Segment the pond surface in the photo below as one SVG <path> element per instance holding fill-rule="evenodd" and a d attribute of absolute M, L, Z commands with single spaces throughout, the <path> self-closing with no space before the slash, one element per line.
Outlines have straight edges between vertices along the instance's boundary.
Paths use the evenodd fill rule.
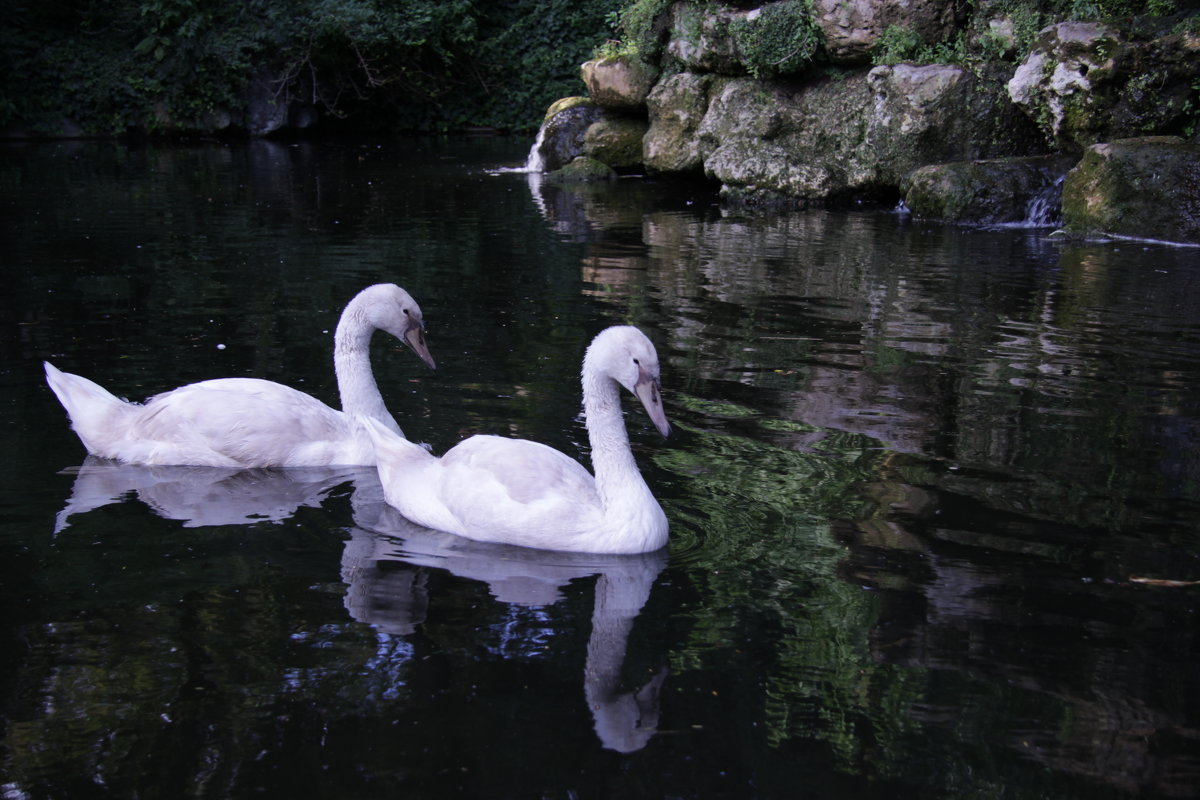
<path fill-rule="evenodd" d="M 560 188 L 503 168 L 522 163 L 529 141 L 481 139 L 131 147 L 83 142 L 0 148 L 0 230 L 4 257 L 0 554 L 0 783 L 5 798 L 245 796 L 570 798 L 869 797 L 1110 798 L 1194 796 L 1200 776 L 1200 250 L 1133 242 L 1066 243 L 1043 229 L 965 230 L 871 209 L 758 215 L 722 211 L 710 186 L 628 178 L 608 187 Z M 436 372 L 382 334 L 375 339 L 373 365 L 389 407 L 409 435 L 440 453 L 475 431 L 532 438 L 587 459 L 577 377 L 584 346 L 606 324 L 635 323 L 658 344 L 672 437 L 663 441 L 635 403 L 624 405 L 635 456 L 671 520 L 671 546 L 643 557 L 597 558 L 484 547 L 414 528 L 383 505 L 373 469 L 217 471 L 91 463 L 43 379 L 43 359 L 135 400 L 201 378 L 251 375 L 285 382 L 336 405 L 331 333 L 345 301 L 379 280 L 401 283 L 422 303 Z"/>

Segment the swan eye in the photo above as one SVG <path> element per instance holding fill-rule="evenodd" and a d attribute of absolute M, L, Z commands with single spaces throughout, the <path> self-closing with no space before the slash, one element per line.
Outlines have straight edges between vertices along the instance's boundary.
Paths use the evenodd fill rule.
<path fill-rule="evenodd" d="M 633 363 L 640 366 L 640 361 L 637 357 L 633 358 Z"/>

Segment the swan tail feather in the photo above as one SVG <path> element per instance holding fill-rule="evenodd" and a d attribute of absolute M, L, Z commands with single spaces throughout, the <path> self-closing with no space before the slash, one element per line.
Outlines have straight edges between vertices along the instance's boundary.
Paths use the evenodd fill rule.
<path fill-rule="evenodd" d="M 73 428 L 89 452 L 98 455 L 105 455 L 97 442 L 110 439 L 122 425 L 122 420 L 134 413 L 139 406 L 120 399 L 96 383 L 84 377 L 60 371 L 48 362 L 44 362 L 47 383 L 67 412 Z"/>
<path fill-rule="evenodd" d="M 364 425 L 373 443 L 380 480 L 384 488 L 385 497 L 390 501 L 394 498 L 392 489 L 422 467 L 436 460 L 433 455 L 421 445 L 413 442 L 394 432 L 377 420 L 362 416 L 359 421 Z"/>

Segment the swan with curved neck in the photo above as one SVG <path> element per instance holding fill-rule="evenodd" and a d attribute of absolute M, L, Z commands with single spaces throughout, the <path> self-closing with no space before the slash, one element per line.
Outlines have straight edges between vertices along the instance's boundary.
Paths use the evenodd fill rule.
<path fill-rule="evenodd" d="M 659 365 L 655 348 L 647 337 L 633 326 L 615 326 L 598 333 L 586 352 L 582 373 L 583 402 L 595 476 L 565 454 L 537 442 L 484 435 L 469 437 L 439 458 L 372 421 L 366 424 L 376 447 L 377 463 L 386 501 L 414 523 L 473 539 L 545 549 L 593 553 L 643 553 L 659 549 L 667 543 L 668 521 L 639 471 L 631 449 L 620 404 L 620 387 L 624 386 L 638 398 L 663 437 L 671 432 L 660 398 Z"/>
<path fill-rule="evenodd" d="M 190 384 L 150 398 L 144 405 L 123 401 L 89 379 L 62 372 L 45 361 L 46 380 L 67 411 L 73 426 L 89 454 L 126 463 L 153 465 L 187 465 L 229 467 L 368 466 L 375 464 L 374 448 L 362 421 L 373 420 L 399 438 L 404 435 L 385 405 L 371 370 L 369 347 L 374 332 L 382 329 L 403 341 L 432 369 L 435 365 L 424 340 L 424 322 L 419 306 L 405 290 L 393 284 L 378 284 L 362 290 L 344 309 L 336 329 L 334 363 L 343 410 L 336 410 L 305 393 L 275 382 L 252 378 L 222 378 Z"/>

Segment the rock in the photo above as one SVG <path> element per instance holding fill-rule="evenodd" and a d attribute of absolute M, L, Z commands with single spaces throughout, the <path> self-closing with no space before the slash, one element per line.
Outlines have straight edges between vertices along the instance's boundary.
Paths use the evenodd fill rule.
<path fill-rule="evenodd" d="M 556 101 L 548 110 L 539 133 L 540 143 L 537 149 L 542 161 L 542 171 L 550 172 L 561 168 L 582 154 L 586 130 L 601 116 L 601 108 L 584 97 L 571 97 Z"/>
<path fill-rule="evenodd" d="M 543 124 L 548 121 L 554 116 L 571 108 L 578 106 L 594 106 L 590 98 L 586 96 L 570 96 L 558 99 L 549 106 L 543 118 Z"/>
<path fill-rule="evenodd" d="M 776 0 L 751 9 L 733 8 L 712 4 L 676 3 L 672 8 L 672 22 L 666 51 L 688 71 L 733 76 L 749 74 L 762 78 L 798 73 L 807 67 L 820 47 L 821 35 L 811 15 L 808 0 Z"/>
<path fill-rule="evenodd" d="M 216 109 L 203 113 L 196 122 L 196 128 L 201 131 L 208 132 L 217 132 L 227 130 L 234 126 L 234 121 L 232 113 L 225 109 Z"/>
<path fill-rule="evenodd" d="M 987 20 L 985 29 L 977 35 L 977 46 L 985 52 L 989 49 L 999 56 L 1006 56 L 1012 53 L 1016 48 L 1018 43 L 1015 26 L 1012 18 L 1008 16 L 1002 16 Z M 983 44 L 986 39 L 991 45 Z"/>
<path fill-rule="evenodd" d="M 647 96 L 657 80 L 658 70 L 635 57 L 621 56 L 616 58 L 588 61 L 581 66 L 581 76 L 592 101 L 601 107 L 621 110 L 642 109 Z"/>
<path fill-rule="evenodd" d="M 869 122 L 869 146 L 876 159 L 878 179 L 895 186 L 912 170 L 925 164 L 1039 154 L 1044 149 L 1035 129 L 1010 101 L 999 78 L 981 76 L 954 65 L 899 65 L 874 67 L 868 75 L 868 82 L 875 96 Z"/>
<path fill-rule="evenodd" d="M 894 0 L 813 0 L 813 12 L 816 23 L 824 36 L 826 52 L 833 63 L 852 65 L 868 63 L 888 28 L 894 27 L 913 32 L 922 43 L 929 44 L 952 39 L 959 29 L 960 24 L 955 12 L 956 4 L 934 0 L 910 0 L 898 2 Z"/>
<path fill-rule="evenodd" d="M 709 88 L 710 103 L 695 136 L 706 173 L 729 187 L 754 194 L 767 191 L 807 201 L 870 192 L 882 186 L 897 186 L 911 170 L 929 163 L 1036 154 L 1040 143 L 1032 126 L 1009 101 L 999 80 L 982 79 L 958 67 L 898 65 L 795 85 L 746 79 L 714 79 Z M 651 155 L 647 141 L 647 164 L 669 163 L 669 158 Z M 652 111 L 650 140 L 659 125 L 660 111 Z"/>
<path fill-rule="evenodd" d="M 874 170 L 863 158 L 871 96 L 864 74 L 839 80 L 825 79 L 808 84 L 801 89 L 783 84 L 742 78 L 717 81 L 711 86 L 709 107 L 697 132 L 705 173 L 747 196 L 766 197 L 775 194 L 806 200 L 822 198 L 873 182 Z"/>
<path fill-rule="evenodd" d="M 606 115 L 589 126 L 584 133 L 583 154 L 616 169 L 629 168 L 641 166 L 643 162 L 643 140 L 648 128 L 648 123 L 642 119 Z"/>
<path fill-rule="evenodd" d="M 562 167 L 547 174 L 546 179 L 553 183 L 589 183 L 613 180 L 618 176 L 615 171 L 607 165 L 592 158 L 581 156 Z"/>
<path fill-rule="evenodd" d="M 1103 140 L 1138 137 L 1151 132 L 1179 132 L 1196 122 L 1197 64 L 1200 60 L 1200 36 L 1195 33 L 1177 33 L 1163 36 L 1129 48 L 1121 62 L 1120 88 L 1117 92 Z"/>
<path fill-rule="evenodd" d="M 710 86 L 717 80 L 714 76 L 683 72 L 671 76 L 657 84 L 646 99 L 651 122 L 643 140 L 643 157 L 646 168 L 652 171 L 671 172 L 699 171 L 704 165 L 697 133 L 708 107 Z"/>
<path fill-rule="evenodd" d="M 743 75 L 746 71 L 737 52 L 733 37 L 729 33 L 730 23 L 739 13 L 744 16 L 746 12 L 736 12 L 720 6 L 708 6 L 679 2 L 672 7 L 671 22 L 667 51 L 670 55 L 681 63 L 684 69 L 693 72 Z"/>
<path fill-rule="evenodd" d="M 1071 157 L 1043 156 L 1039 157 L 985 160 L 929 165 L 914 170 L 900 183 L 905 203 L 915 217 L 961 223 L 982 225 L 1025 221 L 1029 218 L 1029 201 L 1058 182 L 1076 161 Z"/>
<path fill-rule="evenodd" d="M 1063 225 L 1069 233 L 1082 234 L 1098 233 L 1179 242 L 1200 243 L 1200 144 L 1188 143 L 1178 137 L 1146 137 L 1095 144 L 1087 149 L 1078 165 L 1067 174 L 1063 189 Z"/>
<path fill-rule="evenodd" d="M 1112 97 L 1117 91 L 1118 63 L 1123 54 L 1122 42 L 1117 32 L 1099 22 L 1063 22 L 1044 29 L 1028 55 L 1014 73 L 1007 86 L 1008 94 L 1040 127 L 1045 135 L 1056 147 L 1077 152 L 1102 138 L 1114 102 Z"/>

